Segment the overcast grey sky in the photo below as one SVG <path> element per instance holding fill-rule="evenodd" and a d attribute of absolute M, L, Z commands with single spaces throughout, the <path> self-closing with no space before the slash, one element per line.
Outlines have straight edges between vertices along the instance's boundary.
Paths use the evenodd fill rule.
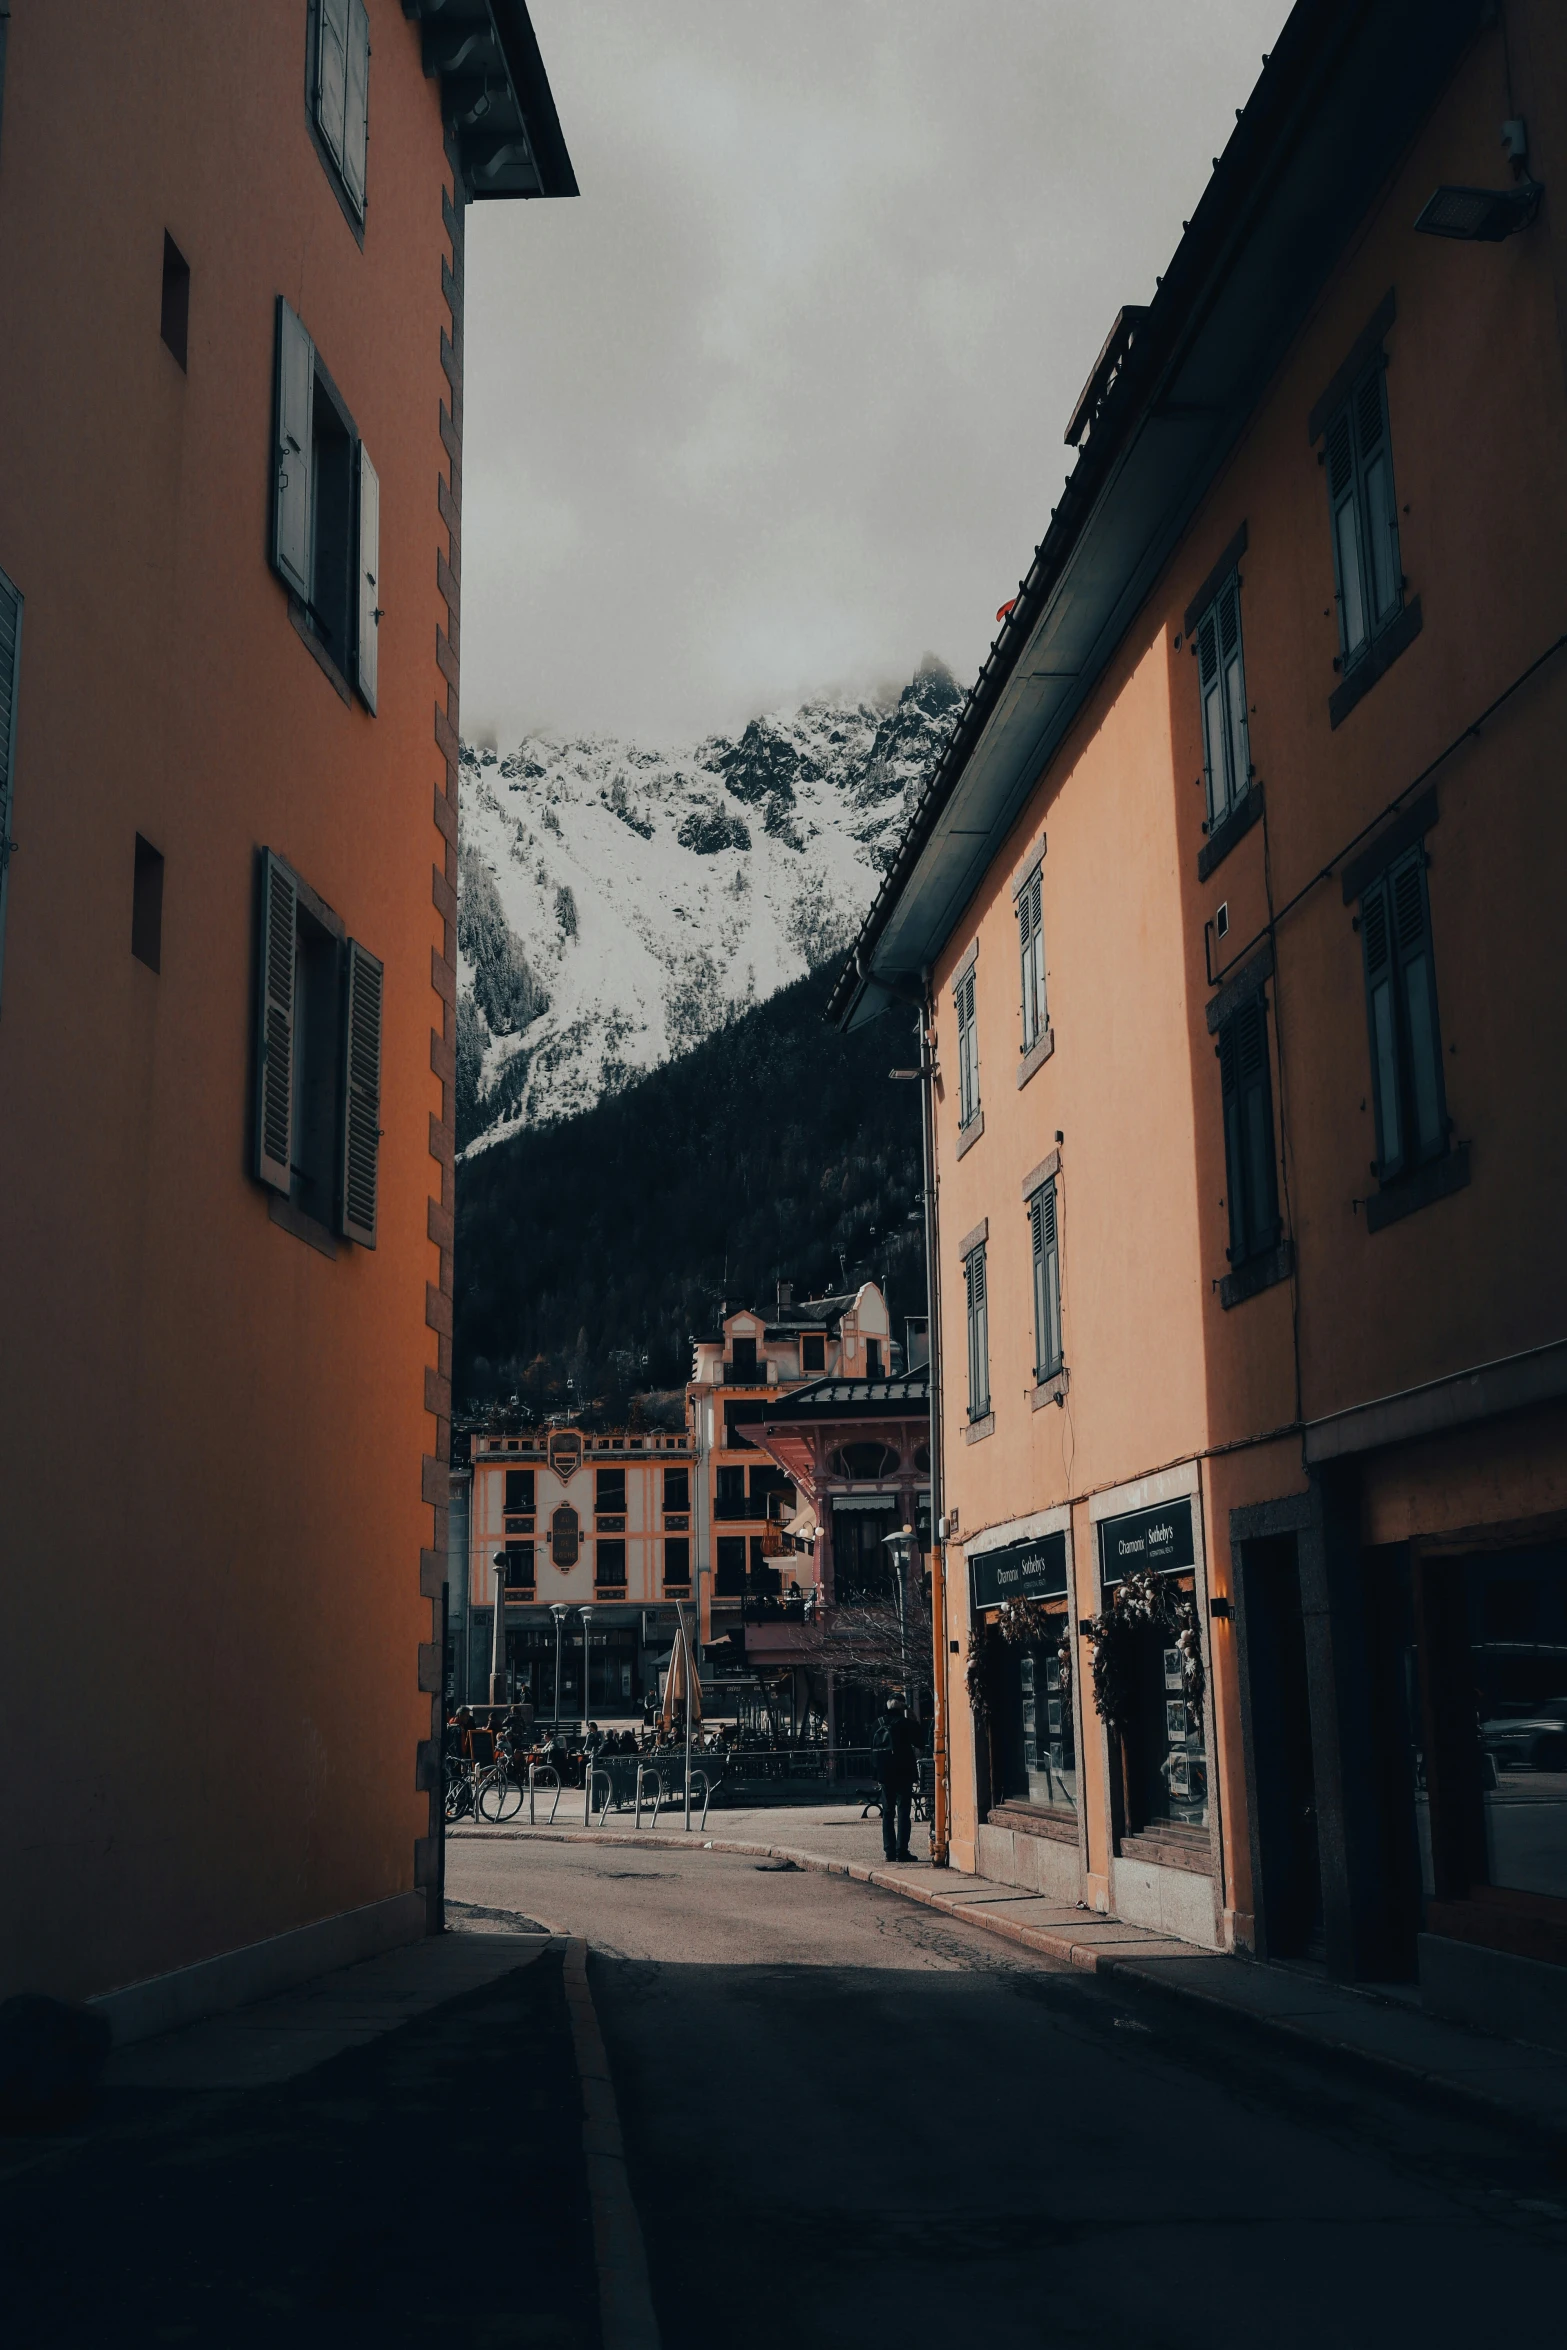
<path fill-rule="evenodd" d="M 583 194 L 573 202 L 477 205 L 469 210 L 463 631 L 464 732 L 508 743 L 533 728 L 682 740 L 827 689 L 901 682 L 930 649 L 970 683 L 1068 470 L 1064 422 L 1120 303 L 1148 300 L 1288 8 L 1283 0 L 632 0 L 529 0 Z"/>

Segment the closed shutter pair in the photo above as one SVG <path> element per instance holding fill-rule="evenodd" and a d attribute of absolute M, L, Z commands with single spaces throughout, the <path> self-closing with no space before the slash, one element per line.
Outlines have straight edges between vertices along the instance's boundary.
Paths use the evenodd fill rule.
<path fill-rule="evenodd" d="M 1062 1354 L 1056 1184 L 1052 1178 L 1030 1197 L 1029 1204 L 1036 1332 L 1036 1380 L 1043 1381 L 1054 1376 L 1061 1368 Z"/>
<path fill-rule="evenodd" d="M 276 448 L 272 556 L 275 569 L 308 606 L 313 606 L 313 474 L 316 352 L 313 340 L 287 301 L 277 298 Z M 371 713 L 376 711 L 378 674 L 379 481 L 362 439 L 354 440 L 354 457 L 357 557 L 357 582 L 353 600 L 352 681 Z"/>
<path fill-rule="evenodd" d="M 1325 453 L 1337 584 L 1342 661 L 1347 668 L 1402 607 L 1403 589 L 1382 356 L 1380 352 L 1347 401 L 1327 426 Z"/>
<path fill-rule="evenodd" d="M 1017 902 L 1021 970 L 1022 1048 L 1026 1054 L 1037 1044 L 1046 1027 L 1046 982 L 1042 930 L 1042 873 L 1037 869 L 1019 891 Z M 972 974 L 967 984 L 972 988 Z"/>
<path fill-rule="evenodd" d="M 1445 1152 L 1449 1142 L 1425 870 L 1424 842 L 1397 859 L 1361 896 L 1361 924 L 1378 1143 L 1377 1176 L 1383 1183 Z"/>
<path fill-rule="evenodd" d="M 0 571 L 0 981 L 3 975 L 8 869 L 12 848 L 11 825 L 22 624 L 24 598 L 4 574 Z"/>
<path fill-rule="evenodd" d="M 981 1244 L 963 1260 L 967 1295 L 969 1414 L 971 1421 L 986 1417 L 990 1404 L 988 1373 L 988 1315 L 985 1247 Z"/>
<path fill-rule="evenodd" d="M 965 1127 L 971 1123 L 979 1108 L 979 1083 L 974 972 L 971 968 L 955 990 L 955 999 L 959 1031 L 959 1125 Z"/>
<path fill-rule="evenodd" d="M 1229 1261 L 1238 1266 L 1276 1246 L 1282 1229 L 1279 1214 L 1264 996 L 1258 991 L 1235 1009 L 1219 1030 L 1217 1049 L 1221 1071 L 1230 1239 Z"/>
<path fill-rule="evenodd" d="M 261 903 L 258 939 L 255 1141 L 254 1173 L 261 1182 L 287 1196 L 292 1185 L 296 1115 L 295 1024 L 299 891 L 295 876 L 285 862 L 267 849 L 262 856 Z M 336 1231 L 367 1249 L 376 1247 L 384 966 L 355 940 L 347 940 L 341 950 L 337 1137 L 334 1190 Z"/>
<path fill-rule="evenodd" d="M 356 213 L 363 219 L 366 194 L 368 119 L 369 23 L 365 0 L 318 0 L 318 26 L 314 104 L 317 123 Z"/>
<path fill-rule="evenodd" d="M 1210 828 L 1216 826 L 1238 803 L 1250 784 L 1250 758 L 1239 606 L 1239 575 L 1228 579 L 1199 624 L 1197 637 L 1207 793 Z"/>

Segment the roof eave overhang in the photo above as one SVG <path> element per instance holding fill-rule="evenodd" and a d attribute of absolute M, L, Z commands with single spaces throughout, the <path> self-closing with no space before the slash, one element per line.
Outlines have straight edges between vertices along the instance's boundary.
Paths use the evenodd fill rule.
<path fill-rule="evenodd" d="M 474 200 L 574 197 L 579 191 L 526 0 L 403 0 L 405 14 L 419 22 L 425 73 L 441 82 L 442 118 L 455 142 L 466 195 Z"/>
<path fill-rule="evenodd" d="M 1299 0 L 1218 164 L 1065 488 L 1011 613 L 996 639 L 834 990 L 827 1017 L 855 1029 L 920 989 L 1012 824 L 1085 704 L 1238 438 L 1353 234 L 1441 92 L 1485 13 L 1477 0 Z"/>

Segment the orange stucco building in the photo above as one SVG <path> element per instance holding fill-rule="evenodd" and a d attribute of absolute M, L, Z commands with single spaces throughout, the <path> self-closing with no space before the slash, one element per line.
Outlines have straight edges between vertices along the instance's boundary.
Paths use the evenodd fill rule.
<path fill-rule="evenodd" d="M 653 1431 L 593 1433 L 563 1426 L 538 1434 L 485 1434 L 473 1441 L 471 1527 L 463 1625 L 453 1624 L 452 1696 L 531 1701 L 540 1719 L 630 1716 L 639 1713 L 677 1639 L 677 1607 L 693 1598 L 693 1447 L 688 1434 Z M 496 1605 L 502 1609 L 503 1649 L 495 1648 Z"/>
<path fill-rule="evenodd" d="M 0 1302 L 0 1781 L 4 1782 L 0 1986 L 108 1998 L 118 2030 L 139 2033 L 422 1930 L 439 1915 L 431 1760 L 445 1548 L 450 1367 L 464 210 L 470 198 L 574 193 L 551 95 L 522 0 L 294 0 L 265 8 L 182 0 L 131 10 L 54 0 L 8 11 L 0 89 L 0 1175 L 7 1236 Z M 61 93 L 69 92 L 72 167 L 59 171 Z M 87 1423 L 91 1466 L 66 1466 Z"/>
<path fill-rule="evenodd" d="M 1490 10 L 1458 0 L 1300 0 L 1149 306 L 1121 313 L 1069 428 L 1077 464 L 838 990 L 840 1017 L 924 1002 L 936 1202 L 937 1500 L 945 1571 L 951 1861 L 1196 1942 L 1319 1961 L 1341 1976 L 1415 1979 L 1434 2006 L 1543 2040 L 1567 2036 L 1567 1271 L 1561 1218 L 1567 1013 L 1554 946 L 1567 831 L 1556 777 L 1567 693 L 1567 251 L 1553 224 L 1567 172 L 1567 28 L 1541 0 Z"/>

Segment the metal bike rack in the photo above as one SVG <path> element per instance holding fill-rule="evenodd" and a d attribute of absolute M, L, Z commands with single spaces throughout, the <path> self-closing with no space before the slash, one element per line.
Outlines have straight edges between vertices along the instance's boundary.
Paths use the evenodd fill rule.
<path fill-rule="evenodd" d="M 655 1825 L 662 1796 L 662 1784 L 658 1768 L 639 1763 L 636 1774 L 636 1792 L 635 1827 L 639 1830 L 641 1823 L 644 1778 L 651 1778 L 653 1787 L 653 1803 L 651 1823 Z"/>
<path fill-rule="evenodd" d="M 599 1814 L 598 1826 L 603 1828 L 613 1797 L 613 1784 L 610 1773 L 600 1766 L 590 1770 L 588 1779 L 589 1795 L 588 1811 L 585 1817 L 585 1825 L 591 1817 L 591 1797 L 593 1786 L 601 1780 L 605 1787 L 605 1794 Z"/>
<path fill-rule="evenodd" d="M 529 1826 L 536 1826 L 536 1789 L 540 1781 L 539 1777 L 541 1766 L 530 1762 L 528 1776 Z M 548 1774 L 548 1783 L 554 1786 L 554 1798 L 547 1825 L 553 1825 L 562 1790 L 562 1782 L 553 1765 L 545 1764 L 541 1769 Z"/>
<path fill-rule="evenodd" d="M 712 1789 L 708 1775 L 704 1769 L 697 1768 L 689 1775 L 692 1791 L 699 1780 L 702 1788 L 702 1813 L 699 1832 L 705 1834 L 708 1812 Z"/>

